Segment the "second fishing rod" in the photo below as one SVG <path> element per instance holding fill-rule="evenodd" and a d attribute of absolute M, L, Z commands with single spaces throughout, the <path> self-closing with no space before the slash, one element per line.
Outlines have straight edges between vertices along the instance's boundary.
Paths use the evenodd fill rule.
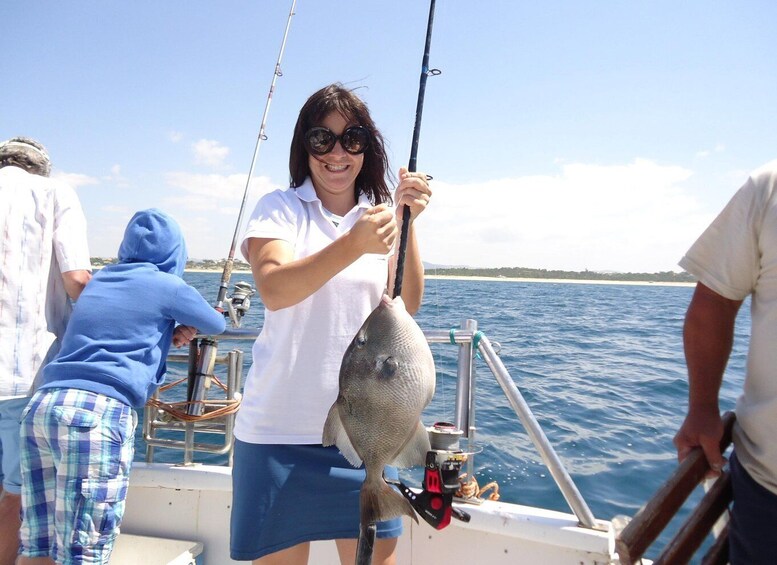
<path fill-rule="evenodd" d="M 231 299 L 227 301 L 227 292 L 233 268 L 237 242 L 250 186 L 262 141 L 266 138 L 265 130 L 270 106 L 278 77 L 282 76 L 281 66 L 292 18 L 295 14 L 296 0 L 292 0 L 291 6 L 267 98 L 251 162 L 228 256 L 222 274 L 215 306 L 216 309 L 228 315 L 233 327 L 238 327 L 250 304 L 250 297 L 254 292 L 249 283 L 237 283 Z M 191 364 L 188 377 L 187 400 L 188 404 L 187 413 L 191 416 L 203 416 L 205 409 L 205 399 L 213 370 L 217 348 L 215 340 L 202 338 L 196 363 Z"/>

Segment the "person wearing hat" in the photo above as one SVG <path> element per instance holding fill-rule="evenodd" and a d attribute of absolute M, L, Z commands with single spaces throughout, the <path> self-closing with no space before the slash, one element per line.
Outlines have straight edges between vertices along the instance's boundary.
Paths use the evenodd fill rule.
<path fill-rule="evenodd" d="M 30 138 L 16 137 L 0 144 L 0 485 L 0 565 L 13 565 L 19 549 L 21 484 L 19 439 L 21 414 L 37 384 L 43 368 L 57 353 L 71 310 L 70 299 L 76 300 L 91 277 L 90 255 L 88 250 L 85 218 L 79 201 L 73 189 L 66 184 L 50 178 L 51 162 L 44 146 Z"/>

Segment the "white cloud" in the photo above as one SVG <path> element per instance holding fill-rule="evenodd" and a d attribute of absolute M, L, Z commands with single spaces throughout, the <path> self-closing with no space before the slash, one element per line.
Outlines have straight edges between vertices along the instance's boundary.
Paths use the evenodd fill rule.
<path fill-rule="evenodd" d="M 114 164 L 110 169 L 110 173 L 102 177 L 103 180 L 114 184 L 120 187 L 128 187 L 129 185 L 128 179 L 121 174 L 121 166 L 118 164 Z"/>
<path fill-rule="evenodd" d="M 693 174 L 690 170 L 675 166 L 662 166 L 643 158 L 625 165 L 607 166 L 575 163 L 562 166 L 559 175 L 520 177 L 463 185 L 434 182 L 432 203 L 417 223 L 423 259 L 431 263 L 491 267 L 526 267 L 571 270 L 612 270 L 624 272 L 679 270 L 676 263 L 712 218 L 683 188 L 683 183 Z"/>
<path fill-rule="evenodd" d="M 166 175 L 167 184 L 177 189 L 178 194 L 164 199 L 167 204 L 180 208 L 194 211 L 203 210 L 236 211 L 239 207 L 245 188 L 247 174 L 222 175 L 216 174 L 196 174 L 184 172 L 171 172 Z M 248 199 L 248 205 L 254 203 L 259 196 L 276 188 L 266 176 L 252 178 Z"/>
<path fill-rule="evenodd" d="M 216 259 L 226 257 L 229 251 L 241 202 L 245 189 L 247 174 L 224 175 L 212 174 L 202 175 L 183 172 L 173 172 L 166 175 L 167 184 L 175 189 L 176 194 L 164 198 L 163 208 L 171 211 L 182 226 L 190 253 L 190 257 L 198 259 Z M 268 177 L 253 177 L 248 193 L 241 230 L 244 227 L 258 199 L 264 194 L 278 187 L 272 183 Z"/>
<path fill-rule="evenodd" d="M 169 140 L 174 143 L 178 143 L 179 142 L 183 139 L 183 135 L 181 132 L 175 131 L 170 131 L 168 135 Z"/>
<path fill-rule="evenodd" d="M 77 173 L 56 172 L 51 175 L 52 178 L 65 183 L 75 189 L 81 186 L 100 184 L 97 178 L 88 175 Z"/>
<path fill-rule="evenodd" d="M 101 208 L 101 211 L 105 213 L 118 214 L 122 214 L 127 216 L 128 220 L 134 211 L 128 207 L 124 206 L 110 205 L 106 205 Z"/>
<path fill-rule="evenodd" d="M 661 165 L 645 159 L 637 159 L 626 164 L 609 166 L 578 163 L 559 163 L 557 174 L 498 179 L 476 184 L 456 184 L 433 181 L 434 194 L 428 211 L 416 223 L 423 259 L 431 263 L 490 267 L 509 266 L 572 270 L 611 270 L 625 272 L 651 272 L 680 269 L 676 263 L 715 215 L 691 193 L 692 170 L 683 167 Z M 165 177 L 165 188 L 159 192 L 158 206 L 171 212 L 184 229 L 191 258 L 224 258 L 229 250 L 246 181 L 246 174 L 195 174 L 187 172 L 170 172 Z M 267 177 L 254 177 L 247 199 L 241 231 L 260 195 L 279 187 Z"/>
<path fill-rule="evenodd" d="M 91 256 L 106 257 L 117 257 L 119 245 L 122 240 L 127 223 L 136 210 L 125 205 L 107 204 L 99 207 L 99 213 L 88 218 L 89 247 Z"/>
<path fill-rule="evenodd" d="M 714 149 L 707 149 L 698 151 L 695 155 L 698 158 L 703 159 L 709 156 L 713 153 L 720 153 L 725 151 L 725 145 L 719 143 L 715 145 Z"/>
<path fill-rule="evenodd" d="M 197 162 L 203 164 L 213 167 L 218 167 L 222 166 L 230 151 L 228 147 L 221 145 L 218 141 L 202 139 L 192 144 L 195 156 Z"/>

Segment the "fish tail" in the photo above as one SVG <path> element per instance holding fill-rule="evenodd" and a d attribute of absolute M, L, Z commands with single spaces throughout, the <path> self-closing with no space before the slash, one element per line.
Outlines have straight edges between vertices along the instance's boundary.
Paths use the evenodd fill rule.
<path fill-rule="evenodd" d="M 360 519 L 362 525 L 383 521 L 398 517 L 404 514 L 409 516 L 418 522 L 416 514 L 408 500 L 381 478 L 381 480 L 363 483 L 360 494 Z"/>

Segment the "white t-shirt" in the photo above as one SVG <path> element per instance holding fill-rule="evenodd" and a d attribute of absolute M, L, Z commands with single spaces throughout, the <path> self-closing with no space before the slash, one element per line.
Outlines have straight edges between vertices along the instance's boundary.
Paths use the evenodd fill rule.
<path fill-rule="evenodd" d="M 67 185 L 49 178 L 31 174 L 18 167 L 7 166 L 0 169 L 0 303 L 0 400 L 28 396 L 39 371 L 57 352 L 71 309 L 62 278 L 62 271 L 91 270 L 86 231 L 86 221 L 76 193 Z"/>
<path fill-rule="evenodd" d="M 777 494 L 777 192 L 777 161 L 773 161 L 756 170 L 719 215 L 693 245 L 679 264 L 704 284 L 722 296 L 734 300 L 743 300 L 752 294 L 751 306 L 752 324 L 743 394 L 738 398 L 736 407 L 737 423 L 734 429 L 734 442 L 738 458 L 753 478 L 766 488 Z"/>
<path fill-rule="evenodd" d="M 264 326 L 252 349 L 253 361 L 246 380 L 242 403 L 236 419 L 235 436 L 243 442 L 271 444 L 320 444 L 326 416 L 338 393 L 339 370 L 344 352 L 367 317 L 378 304 L 387 284 L 388 255 L 366 254 L 339 273 L 308 298 L 293 306 L 273 311 L 265 310 Z M 303 185 L 295 189 L 277 190 L 260 199 L 248 223 L 240 249 L 247 261 L 247 239 L 252 238 L 269 238 L 287 241 L 293 246 L 295 259 L 309 256 L 327 246 L 351 229 L 357 220 L 371 205 L 367 197 L 362 194 L 357 205 L 344 216 L 337 227 L 328 218 L 308 178 Z"/>

